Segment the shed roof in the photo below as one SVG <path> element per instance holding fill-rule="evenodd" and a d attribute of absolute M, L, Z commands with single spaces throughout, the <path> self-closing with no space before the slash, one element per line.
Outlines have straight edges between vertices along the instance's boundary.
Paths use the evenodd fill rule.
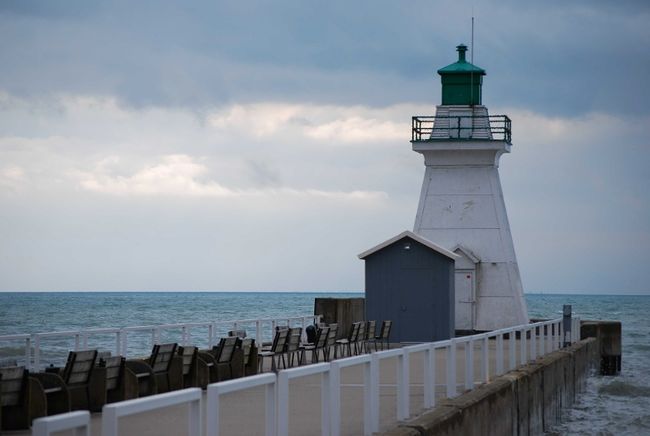
<path fill-rule="evenodd" d="M 460 258 L 460 256 L 432 242 L 425 238 L 410 231 L 407 230 L 393 237 L 358 255 L 361 260 L 376 252 L 406 237 L 410 238 L 441 254 L 446 256 L 453 260 Z"/>

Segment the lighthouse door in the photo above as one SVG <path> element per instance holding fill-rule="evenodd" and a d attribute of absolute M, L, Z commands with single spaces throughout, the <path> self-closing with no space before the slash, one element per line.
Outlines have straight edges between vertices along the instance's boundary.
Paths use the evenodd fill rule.
<path fill-rule="evenodd" d="M 456 330 L 473 330 L 474 326 L 474 305 L 475 301 L 474 294 L 474 289 L 475 277 L 474 270 L 456 270 L 455 277 L 455 326 Z"/>
<path fill-rule="evenodd" d="M 449 111 L 449 134 L 450 138 L 456 138 L 467 139 L 472 137 L 472 121 L 471 112 L 463 111 Z"/>

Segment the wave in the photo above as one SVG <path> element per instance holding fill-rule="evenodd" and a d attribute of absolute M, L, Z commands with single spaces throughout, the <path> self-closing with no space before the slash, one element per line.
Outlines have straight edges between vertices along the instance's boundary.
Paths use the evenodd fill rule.
<path fill-rule="evenodd" d="M 650 344 L 630 344 L 626 347 L 630 349 L 628 350 L 641 351 L 650 351 Z"/>
<path fill-rule="evenodd" d="M 617 380 L 602 386 L 600 386 L 598 390 L 599 394 L 623 397 L 650 397 L 650 386 L 640 386 Z"/>
<path fill-rule="evenodd" d="M 0 358 L 25 358 L 25 347 L 17 347 L 0 347 Z M 31 352 L 33 355 L 33 348 Z"/>

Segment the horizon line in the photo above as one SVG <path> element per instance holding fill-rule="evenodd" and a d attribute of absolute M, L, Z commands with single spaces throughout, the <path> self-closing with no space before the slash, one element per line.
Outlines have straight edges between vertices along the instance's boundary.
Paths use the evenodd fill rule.
<path fill-rule="evenodd" d="M 364 294 L 365 290 L 261 290 L 0 290 L 0 293 L 315 293 L 351 293 Z M 536 290 L 534 291 L 525 291 L 523 295 L 586 295 L 609 296 L 650 296 L 650 291 L 608 291 L 604 292 L 592 291 L 560 290 L 548 290 L 540 291 Z"/>

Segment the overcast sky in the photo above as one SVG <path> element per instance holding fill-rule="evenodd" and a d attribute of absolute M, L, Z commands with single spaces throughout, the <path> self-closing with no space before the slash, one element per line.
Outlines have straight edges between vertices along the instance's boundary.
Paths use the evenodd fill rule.
<path fill-rule="evenodd" d="M 363 263 L 355 255 L 413 225 L 424 171 L 422 156 L 410 149 L 410 116 L 433 113 L 440 100 L 440 80 L 435 70 L 456 60 L 455 45 L 470 42 L 472 8 L 476 19 L 474 63 L 487 70 L 482 98 L 492 114 L 508 114 L 513 120 L 513 152 L 501 158 L 500 174 L 525 291 L 573 291 L 603 293 L 650 293 L 650 2 L 560 1 L 535 2 L 407 1 L 109 2 L 0 0 L 0 290 L 363 290 Z"/>

